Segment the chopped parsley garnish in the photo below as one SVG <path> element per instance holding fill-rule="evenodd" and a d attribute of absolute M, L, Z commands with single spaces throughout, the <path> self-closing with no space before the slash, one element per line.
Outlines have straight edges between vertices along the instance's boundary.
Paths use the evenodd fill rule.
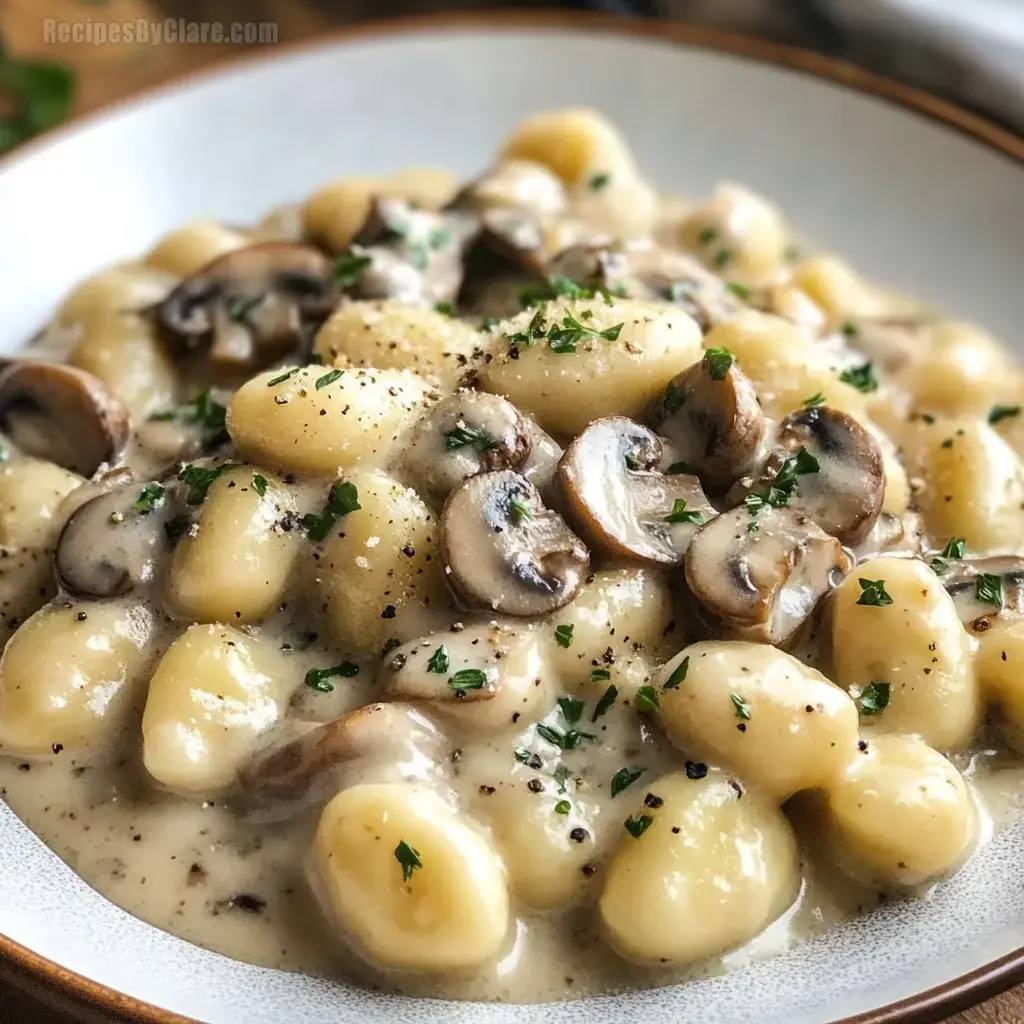
<path fill-rule="evenodd" d="M 709 226 L 701 229 L 698 235 L 698 240 L 700 244 L 704 245 L 708 244 L 716 239 L 718 234 L 715 228 Z"/>
<path fill-rule="evenodd" d="M 951 449 L 954 443 L 953 438 L 948 438 L 943 440 L 940 447 L 944 449 Z"/>
<path fill-rule="evenodd" d="M 839 380 L 852 386 L 862 393 L 870 393 L 876 391 L 879 385 L 874 373 L 872 363 L 868 362 L 863 365 L 846 369 L 839 376 Z"/>
<path fill-rule="evenodd" d="M 647 769 L 643 768 L 625 766 L 616 771 L 611 780 L 610 787 L 610 793 L 613 798 L 626 789 L 641 777 Z"/>
<path fill-rule="evenodd" d="M 712 261 L 714 266 L 718 269 L 723 269 L 731 263 L 733 256 L 732 250 L 724 248 L 718 250 L 715 254 Z"/>
<path fill-rule="evenodd" d="M 847 321 L 842 324 L 841 329 L 844 336 L 849 337 L 854 337 L 859 333 L 859 329 L 857 325 L 851 321 Z"/>
<path fill-rule="evenodd" d="M 557 702 L 560 711 L 566 722 L 571 725 L 578 723 L 582 714 L 584 707 L 584 701 L 570 697 L 560 697 Z"/>
<path fill-rule="evenodd" d="M 449 301 L 438 301 L 434 307 L 435 311 L 445 316 L 451 317 L 455 317 L 455 309 L 453 304 Z"/>
<path fill-rule="evenodd" d="M 806 409 L 816 408 L 826 403 L 826 396 L 820 391 L 803 400 L 802 406 Z"/>
<path fill-rule="evenodd" d="M 653 822 L 653 817 L 646 814 L 638 816 L 631 816 L 626 819 L 624 826 L 627 832 L 634 838 L 638 839 L 643 835 Z"/>
<path fill-rule="evenodd" d="M 752 710 L 750 706 L 741 695 L 732 692 L 730 699 L 734 707 L 736 717 L 745 720 L 750 720 Z"/>
<path fill-rule="evenodd" d="M 570 729 L 564 732 L 542 723 L 538 723 L 535 728 L 537 735 L 552 745 L 564 750 L 569 750 L 578 748 L 584 740 L 593 740 L 597 738 L 592 734 L 583 732 L 576 729 Z"/>
<path fill-rule="evenodd" d="M 190 402 L 185 404 L 182 408 L 187 422 L 199 424 L 206 430 L 217 432 L 225 429 L 226 407 L 212 398 L 210 390 L 206 389 Z"/>
<path fill-rule="evenodd" d="M 165 495 L 165 488 L 159 484 L 151 483 L 143 487 L 132 507 L 136 511 L 142 514 L 146 514 L 163 504 Z"/>
<path fill-rule="evenodd" d="M 326 680 L 333 677 L 339 677 L 350 678 L 356 676 L 359 672 L 359 666 L 352 662 L 346 661 L 338 665 L 323 669 L 310 669 L 305 676 L 305 685 L 318 692 L 333 692 L 334 686 Z"/>
<path fill-rule="evenodd" d="M 415 870 L 422 868 L 422 863 L 419 852 L 402 839 L 395 848 L 394 854 L 402 869 L 403 882 L 409 882 Z"/>
<path fill-rule="evenodd" d="M 558 787 L 560 793 L 566 792 L 566 784 L 572 776 L 572 771 L 565 764 L 557 764 L 552 773 L 552 777 Z"/>
<path fill-rule="evenodd" d="M 573 644 L 573 638 L 574 624 L 563 624 L 557 626 L 555 630 L 555 638 L 558 645 L 563 648 L 568 649 Z"/>
<path fill-rule="evenodd" d="M 616 341 L 624 325 L 623 322 L 603 330 L 596 330 L 583 324 L 569 313 L 564 313 L 560 326 L 552 325 L 548 330 L 547 334 L 549 346 L 556 354 L 575 353 L 576 347 L 580 342 L 593 338 L 599 338 L 610 341 Z"/>
<path fill-rule="evenodd" d="M 310 539 L 317 541 L 325 540 L 338 519 L 361 508 L 358 499 L 358 491 L 355 485 L 349 482 L 338 482 L 331 487 L 327 503 L 320 515 L 309 513 L 304 516 L 302 521 Z"/>
<path fill-rule="evenodd" d="M 766 492 L 748 494 L 745 499 L 745 504 L 751 515 L 756 515 L 766 505 L 777 508 L 786 506 L 797 486 L 799 476 L 817 473 L 820 469 L 819 461 L 802 446 L 794 456 L 786 459 Z"/>
<path fill-rule="evenodd" d="M 451 451 L 459 450 L 466 447 L 471 447 L 482 453 L 499 447 L 499 441 L 488 433 L 468 426 L 459 426 L 445 433 L 445 444 L 446 450 Z"/>
<path fill-rule="evenodd" d="M 189 488 L 186 497 L 187 505 L 201 505 L 205 499 L 210 485 L 230 467 L 226 465 L 210 468 L 201 467 L 191 464 L 183 467 L 178 475 L 178 479 L 187 484 Z"/>
<path fill-rule="evenodd" d="M 989 424 L 994 425 L 1005 419 L 1015 417 L 1019 415 L 1021 411 L 1021 406 L 1010 406 L 997 404 L 992 407 L 988 414 L 987 420 Z"/>
<path fill-rule="evenodd" d="M 446 647 L 442 644 L 434 651 L 428 660 L 427 665 L 427 672 L 439 674 L 445 674 L 448 672 L 450 661 Z"/>
<path fill-rule="evenodd" d="M 605 668 L 594 668 L 591 673 L 591 682 L 609 681 L 611 677 L 610 669 Z"/>
<path fill-rule="evenodd" d="M 301 367 L 296 367 L 278 376 L 273 378 L 267 382 L 267 387 L 273 387 L 289 379 L 300 372 Z"/>
<path fill-rule="evenodd" d="M 611 178 L 610 174 L 606 172 L 600 172 L 591 175 L 588 181 L 589 188 L 593 191 L 599 191 L 607 187 L 610 182 Z"/>
<path fill-rule="evenodd" d="M 343 375 L 343 371 L 339 369 L 334 369 L 315 380 L 315 389 L 319 391 L 333 383 Z"/>
<path fill-rule="evenodd" d="M 862 591 L 856 603 L 863 606 L 888 606 L 893 604 L 893 598 L 886 592 L 884 580 L 871 580 L 859 577 L 858 582 Z"/>
<path fill-rule="evenodd" d="M 704 361 L 713 380 L 720 381 L 725 379 L 733 363 L 733 356 L 727 348 L 710 348 L 705 351 Z"/>
<path fill-rule="evenodd" d="M 616 686 L 613 684 L 608 686 L 601 698 L 599 700 L 592 714 L 591 721 L 594 722 L 611 708 L 619 694 Z"/>
<path fill-rule="evenodd" d="M 660 698 L 657 691 L 653 687 L 649 686 L 641 686 L 637 691 L 634 700 L 634 705 L 638 711 L 652 711 L 657 710 L 660 704 Z"/>
<path fill-rule="evenodd" d="M 517 296 L 521 306 L 525 308 L 533 307 L 560 297 L 572 300 L 589 299 L 601 297 L 606 305 L 612 305 L 612 293 L 607 287 L 582 285 L 566 277 L 559 275 L 554 275 L 549 277 L 546 285 L 526 285 L 517 289 Z"/>
<path fill-rule="evenodd" d="M 948 563 L 952 560 L 961 560 L 965 557 L 966 547 L 964 538 L 950 538 L 938 556 L 931 560 L 930 565 L 936 574 L 942 576 L 949 572 L 951 567 Z"/>
<path fill-rule="evenodd" d="M 464 669 L 455 673 L 449 678 L 448 683 L 451 688 L 458 691 L 483 688 L 487 682 L 485 672 L 478 669 Z"/>
<path fill-rule="evenodd" d="M 674 689 L 686 679 L 690 658 L 686 656 L 668 677 L 662 688 L 664 690 Z"/>
<path fill-rule="evenodd" d="M 260 497 L 264 497 L 266 494 L 268 485 L 265 477 L 259 474 L 253 476 L 253 488 Z"/>
<path fill-rule="evenodd" d="M 684 403 L 686 395 L 684 389 L 680 387 L 673 382 L 669 382 L 666 386 L 663 399 L 663 404 L 667 412 L 674 413 L 680 409 Z"/>
<path fill-rule="evenodd" d="M 891 684 L 883 681 L 872 681 L 863 690 L 859 698 L 860 712 L 866 716 L 873 716 L 881 713 L 888 706 L 890 699 Z"/>
<path fill-rule="evenodd" d="M 560 800 L 555 804 L 554 809 L 555 813 L 562 815 L 569 815 L 571 810 L 571 803 L 567 800 Z"/>
<path fill-rule="evenodd" d="M 975 597 L 981 602 L 993 605 L 1001 608 L 1003 604 L 1003 580 L 1002 575 L 983 573 L 978 576 L 975 585 Z"/>
<path fill-rule="evenodd" d="M 668 515 L 664 517 L 664 522 L 676 524 L 674 523 L 702 524 L 704 521 L 704 515 L 699 511 L 686 508 L 687 502 L 683 499 L 674 499 L 673 509 Z"/>
<path fill-rule="evenodd" d="M 332 267 L 332 276 L 334 283 L 341 287 L 350 287 L 355 285 L 364 271 L 372 265 L 372 257 L 357 254 L 349 251 L 337 256 Z"/>
<path fill-rule="evenodd" d="M 382 649 L 381 654 L 382 657 L 386 657 L 390 652 L 401 646 L 402 642 L 398 637 L 390 637 L 385 643 Z"/>
<path fill-rule="evenodd" d="M 533 518 L 533 514 L 528 504 L 517 494 L 510 499 L 510 507 L 512 511 L 514 522 L 518 523 L 529 520 Z"/>
<path fill-rule="evenodd" d="M 744 300 L 749 299 L 751 292 L 748 287 L 738 283 L 731 282 L 726 285 L 727 289 L 740 298 Z"/>

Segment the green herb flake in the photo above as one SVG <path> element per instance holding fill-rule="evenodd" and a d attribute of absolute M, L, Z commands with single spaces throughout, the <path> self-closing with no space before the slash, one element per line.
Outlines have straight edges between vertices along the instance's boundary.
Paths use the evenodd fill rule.
<path fill-rule="evenodd" d="M 841 326 L 841 331 L 844 336 L 848 337 L 856 337 L 859 333 L 859 328 L 853 321 L 846 321 Z"/>
<path fill-rule="evenodd" d="M 882 607 L 892 605 L 893 601 L 892 597 L 886 592 L 884 580 L 871 580 L 859 577 L 858 582 L 862 591 L 856 603 L 857 605 Z"/>
<path fill-rule="evenodd" d="M 683 523 L 701 525 L 704 521 L 704 517 L 702 513 L 696 510 L 689 510 L 686 508 L 687 502 L 683 499 L 675 499 L 672 511 L 668 515 L 663 518 L 665 522 L 674 524 Z"/>
<path fill-rule="evenodd" d="M 641 686 L 637 691 L 634 700 L 634 705 L 638 711 L 650 712 L 657 710 L 660 704 L 660 698 L 658 692 L 651 686 Z"/>
<path fill-rule="evenodd" d="M 797 487 L 799 476 L 814 474 L 820 471 L 819 461 L 802 446 L 794 456 L 786 459 L 766 492 L 757 492 L 747 495 L 744 502 L 749 513 L 754 517 L 767 505 L 777 508 L 786 506 Z"/>
<path fill-rule="evenodd" d="M 182 406 L 182 412 L 187 422 L 200 425 L 205 429 L 216 433 L 225 430 L 226 412 L 226 407 L 213 398 L 209 389 L 200 393 L 190 402 Z"/>
<path fill-rule="evenodd" d="M 1005 419 L 1017 417 L 1021 411 L 1021 406 L 997 405 L 992 407 L 988 414 L 987 420 L 990 425 L 995 425 Z"/>
<path fill-rule="evenodd" d="M 667 412 L 671 414 L 676 412 L 681 408 L 684 403 L 686 395 L 685 390 L 673 382 L 669 382 L 666 386 L 663 399 L 663 404 Z"/>
<path fill-rule="evenodd" d="M 136 511 L 142 514 L 146 514 L 163 504 L 165 496 L 165 488 L 159 484 L 151 483 L 143 487 L 132 507 Z"/>
<path fill-rule="evenodd" d="M 186 497 L 187 504 L 194 506 L 202 504 L 206 497 L 210 486 L 219 477 L 229 468 L 228 464 L 212 468 L 207 468 L 190 464 L 183 467 L 178 475 L 178 479 L 188 485 L 188 491 Z"/>
<path fill-rule="evenodd" d="M 471 447 L 482 453 L 500 447 L 500 442 L 488 433 L 466 426 L 459 426 L 445 433 L 445 446 L 447 451 L 453 451 L 468 447 Z"/>
<path fill-rule="evenodd" d="M 610 680 L 611 676 L 610 670 L 606 668 L 596 668 L 591 671 L 591 682 L 598 682 Z"/>
<path fill-rule="evenodd" d="M 336 482 L 330 489 L 327 503 L 320 515 L 310 513 L 305 515 L 302 521 L 310 539 L 321 542 L 327 538 L 338 519 L 361 509 L 358 499 L 358 488 L 350 482 Z"/>
<path fill-rule="evenodd" d="M 570 729 L 564 732 L 542 723 L 538 723 L 535 728 L 537 735 L 550 744 L 564 750 L 570 750 L 578 748 L 584 741 L 593 741 L 596 737 L 592 734 L 583 732 L 576 729 Z"/>
<path fill-rule="evenodd" d="M 1003 577 L 997 574 L 981 573 L 975 583 L 975 596 L 978 601 L 1001 608 L 1003 604 Z"/>
<path fill-rule="evenodd" d="M 872 716 L 877 715 L 884 711 L 889 704 L 891 688 L 890 683 L 881 681 L 872 681 L 863 690 L 858 701 L 861 713 L 866 716 Z"/>
<path fill-rule="evenodd" d="M 930 566 L 937 575 L 941 576 L 946 574 L 951 570 L 950 561 L 964 559 L 966 551 L 966 544 L 964 538 L 950 538 L 938 556 L 931 560 Z"/>
<path fill-rule="evenodd" d="M 300 367 L 296 367 L 278 376 L 273 378 L 267 382 L 267 387 L 273 387 L 289 379 L 299 373 L 302 368 Z"/>
<path fill-rule="evenodd" d="M 533 514 L 528 504 L 517 494 L 510 499 L 510 505 L 513 521 L 519 523 L 533 519 Z"/>
<path fill-rule="evenodd" d="M 572 776 L 572 771 L 565 764 L 557 764 L 552 773 L 552 777 L 558 787 L 559 794 L 566 792 L 566 785 Z"/>
<path fill-rule="evenodd" d="M 644 834 L 653 822 L 653 817 L 647 814 L 643 814 L 639 816 L 629 816 L 624 823 L 624 828 L 633 838 L 638 839 Z"/>
<path fill-rule="evenodd" d="M 454 305 L 449 301 L 438 301 L 434 307 L 435 311 L 442 315 L 449 317 L 454 317 L 456 316 Z"/>
<path fill-rule="evenodd" d="M 730 351 L 726 348 L 710 348 L 705 351 L 704 362 L 713 380 L 720 381 L 725 379 L 733 363 L 734 359 Z"/>
<path fill-rule="evenodd" d="M 608 686 L 604 693 L 597 703 L 591 717 L 591 723 L 596 722 L 598 718 L 604 715 L 613 705 L 618 695 L 618 691 L 616 686 L 613 684 Z"/>
<path fill-rule="evenodd" d="M 338 665 L 323 669 L 310 669 L 305 676 L 305 685 L 318 692 L 333 692 L 334 686 L 326 680 L 335 677 L 351 678 L 359 674 L 359 666 L 352 662 L 346 661 Z"/>
<path fill-rule="evenodd" d="M 600 172 L 591 175 L 588 181 L 588 186 L 591 191 L 600 191 L 606 188 L 610 182 L 611 178 L 610 174 L 606 172 Z"/>
<path fill-rule="evenodd" d="M 337 257 L 332 266 L 332 278 L 335 284 L 342 288 L 351 287 L 357 284 L 363 272 L 372 265 L 372 258 L 369 256 L 357 254 L 350 250 Z"/>
<path fill-rule="evenodd" d="M 483 671 L 476 669 L 464 669 L 455 673 L 449 678 L 448 683 L 451 688 L 457 691 L 481 689 L 486 685 L 486 675 Z"/>
<path fill-rule="evenodd" d="M 568 649 L 573 643 L 573 639 L 574 624 L 563 624 L 556 626 L 555 632 L 555 638 L 558 645 L 564 649 Z"/>
<path fill-rule="evenodd" d="M 872 362 L 868 362 L 860 366 L 848 368 L 839 374 L 839 380 L 850 385 L 863 393 L 869 393 L 877 391 L 879 384 L 874 374 Z"/>
<path fill-rule="evenodd" d="M 805 409 L 815 408 L 825 404 L 826 400 L 826 396 L 820 391 L 803 400 L 802 404 Z"/>
<path fill-rule="evenodd" d="M 752 708 L 741 695 L 732 692 L 730 699 L 734 707 L 736 717 L 746 721 L 750 720 L 752 716 Z"/>
<path fill-rule="evenodd" d="M 571 811 L 571 803 L 567 800 L 560 800 L 555 804 L 554 809 L 555 813 L 562 815 L 569 815 Z"/>
<path fill-rule="evenodd" d="M 577 724 L 580 719 L 585 705 L 583 701 L 572 697 L 562 697 L 557 700 L 557 704 L 562 715 L 566 722 L 571 725 Z"/>
<path fill-rule="evenodd" d="M 447 674 L 450 663 L 450 659 L 446 647 L 442 644 L 432 653 L 427 663 L 427 672 L 439 674 Z"/>
<path fill-rule="evenodd" d="M 668 677 L 662 688 L 664 690 L 676 689 L 685 680 L 687 676 L 690 658 L 687 655 L 675 668 Z"/>
<path fill-rule="evenodd" d="M 944 449 L 952 449 L 954 442 L 953 438 L 948 438 L 943 440 L 940 447 Z"/>
<path fill-rule="evenodd" d="M 339 369 L 334 369 L 315 380 L 315 389 L 319 391 L 333 383 L 343 376 L 343 371 Z"/>
<path fill-rule="evenodd" d="M 733 254 L 731 250 L 724 248 L 718 250 L 714 255 L 712 262 L 716 269 L 724 269 L 732 262 Z"/>
<path fill-rule="evenodd" d="M 701 229 L 698 235 L 698 242 L 702 245 L 706 245 L 712 242 L 718 237 L 718 231 L 714 228 L 709 226 Z"/>
<path fill-rule="evenodd" d="M 731 282 L 726 285 L 727 289 L 741 299 L 746 301 L 751 296 L 751 291 L 748 287 L 738 283 Z"/>
<path fill-rule="evenodd" d="M 253 488 L 260 497 L 265 497 L 268 485 L 265 477 L 257 474 L 253 478 Z"/>
<path fill-rule="evenodd" d="M 419 852 L 402 839 L 395 848 L 394 854 L 402 869 L 403 882 L 409 882 L 415 870 L 423 867 Z"/>
<path fill-rule="evenodd" d="M 646 769 L 628 766 L 625 766 L 616 771 L 611 780 L 610 787 L 610 793 L 613 798 L 630 786 L 642 776 Z"/>

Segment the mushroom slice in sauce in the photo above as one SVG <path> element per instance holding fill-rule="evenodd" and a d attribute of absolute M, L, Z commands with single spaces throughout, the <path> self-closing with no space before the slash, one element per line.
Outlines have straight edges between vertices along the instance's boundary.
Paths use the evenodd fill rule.
<path fill-rule="evenodd" d="M 766 431 L 766 422 L 753 385 L 728 353 L 709 354 L 678 375 L 667 385 L 663 395 L 652 411 L 651 424 L 675 445 L 679 460 L 712 486 L 727 487 L 752 468 L 759 455 Z"/>
<path fill-rule="evenodd" d="M 44 362 L 14 361 L 0 376 L 0 428 L 21 452 L 49 460 L 85 477 L 91 476 L 105 463 L 112 463 L 120 457 L 131 432 L 130 416 L 123 403 L 90 373 L 61 364 Z"/>
<path fill-rule="evenodd" d="M 714 636 L 783 645 L 789 643 L 822 598 L 837 586 L 853 566 L 838 540 L 823 531 L 804 514 L 793 509 L 764 507 L 755 517 L 742 505 L 713 519 L 695 533 L 685 558 L 685 579 Z"/>
<path fill-rule="evenodd" d="M 884 497 L 885 475 L 882 454 L 875 438 L 846 413 L 823 406 L 792 413 L 779 424 L 772 449 L 764 463 L 756 481 L 742 480 L 730 493 L 730 501 L 739 502 L 747 493 L 764 491 L 771 487 L 785 463 L 803 449 L 817 461 L 816 472 L 801 475 L 788 501 L 790 507 L 807 515 L 822 529 L 847 545 L 857 545 L 867 537 L 878 518 Z"/>
<path fill-rule="evenodd" d="M 386 762 L 389 768 L 397 762 L 407 764 L 421 760 L 431 762 L 440 761 L 440 748 L 446 739 L 433 723 L 413 707 L 400 703 L 376 703 L 361 707 L 336 720 L 314 726 L 296 738 L 276 745 L 240 772 L 240 783 L 247 796 L 256 800 L 294 801 L 316 798 L 333 769 L 344 763 L 364 759 L 368 762 Z"/>
<path fill-rule="evenodd" d="M 667 475 L 657 470 L 663 460 L 662 442 L 652 431 L 625 417 L 608 417 L 592 422 L 567 449 L 559 464 L 557 479 L 574 521 L 580 524 L 596 546 L 613 555 L 656 565 L 680 565 L 695 532 L 715 513 L 695 476 L 684 474 Z"/>
<path fill-rule="evenodd" d="M 705 332 L 713 325 L 733 317 L 744 307 L 722 280 L 708 270 L 692 255 L 662 248 L 648 242 L 636 241 L 614 247 L 598 245 L 577 245 L 565 250 L 549 264 L 548 274 L 563 276 L 582 284 L 597 286 L 635 298 L 661 299 L 675 303 L 696 320 Z"/>
<path fill-rule="evenodd" d="M 962 622 L 974 633 L 981 633 L 990 628 L 991 620 L 997 616 L 1010 617 L 1024 616 L 1024 557 L 1008 555 L 960 561 L 944 558 L 940 552 L 932 556 L 929 562 L 940 576 L 947 591 L 953 599 Z"/>
<path fill-rule="evenodd" d="M 314 332 L 336 305 L 337 295 L 332 276 L 332 263 L 322 252 L 308 245 L 280 242 L 268 242 L 239 249 L 218 257 L 181 283 L 156 309 L 157 324 L 165 340 L 179 350 L 188 351 L 209 345 L 210 364 L 229 369 L 255 371 L 266 367 L 308 344 Z"/>
<path fill-rule="evenodd" d="M 507 469 L 522 470 L 531 454 L 533 446 L 533 433 L 530 422 L 507 400 L 494 394 L 462 389 L 438 403 L 417 425 L 405 456 L 408 474 L 422 494 L 441 500 L 465 480 L 479 473 Z"/>
<path fill-rule="evenodd" d="M 89 598 L 108 598 L 124 594 L 141 584 L 151 581 L 168 549 L 167 537 L 164 529 L 172 510 L 162 485 L 155 482 L 130 482 L 88 499 L 70 515 L 57 541 L 54 563 L 60 583 L 72 594 Z"/>
<path fill-rule="evenodd" d="M 438 524 L 439 547 L 448 582 L 455 594 L 467 604 L 514 616 L 541 616 L 565 605 L 575 596 L 588 569 L 590 558 L 587 548 L 557 513 L 545 508 L 535 485 L 511 469 L 474 475 L 449 495 Z"/>

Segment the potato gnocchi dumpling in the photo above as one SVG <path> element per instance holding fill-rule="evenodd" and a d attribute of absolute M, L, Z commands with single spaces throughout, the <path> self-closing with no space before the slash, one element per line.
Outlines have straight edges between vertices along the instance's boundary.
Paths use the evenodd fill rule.
<path fill-rule="evenodd" d="M 916 559 L 888 557 L 863 561 L 839 588 L 835 596 L 832 631 L 834 680 L 854 696 L 874 731 L 919 733 L 930 745 L 943 750 L 961 749 L 973 739 L 980 720 L 981 702 L 974 672 L 971 640 L 950 597 L 931 568 Z M 869 697 L 866 707 L 864 696 L 870 686 L 876 691 L 884 686 L 885 706 L 881 708 Z"/>
<path fill-rule="evenodd" d="M 870 880 L 909 886 L 931 881 L 957 869 L 971 851 L 978 833 L 977 816 L 970 792 L 958 771 L 948 760 L 916 736 L 887 735 L 874 737 L 851 763 L 843 778 L 828 791 L 828 803 L 841 856 L 849 858 L 852 869 L 868 875 Z"/>
<path fill-rule="evenodd" d="M 753 938 L 791 903 L 798 890 L 799 870 L 795 838 L 787 819 L 767 800 L 714 768 L 699 780 L 680 772 L 662 776 L 647 787 L 661 802 L 656 808 L 645 802 L 629 818 L 607 870 L 599 904 L 602 925 L 609 942 L 622 956 L 643 964 L 689 964 L 722 953 Z"/>
<path fill-rule="evenodd" d="M 290 693 L 297 681 L 277 647 L 226 626 L 196 624 L 174 642 L 158 664 L 151 680 L 142 723 L 144 767 L 160 786 L 184 794 L 212 795 L 222 791 L 235 783 L 239 769 L 256 754 L 283 719 Z"/>
<path fill-rule="evenodd" d="M 542 1003 L 727 971 L 812 937 L 896 885 L 915 895 L 958 868 L 1021 803 L 1012 787 L 1024 741 L 1024 378 L 1011 353 L 983 329 L 890 290 L 838 256 L 813 250 L 769 197 L 723 181 L 703 196 L 668 195 L 642 173 L 623 133 L 598 111 L 575 107 L 526 117 L 465 181 L 430 165 L 369 174 L 347 165 L 307 196 L 289 196 L 254 223 L 196 220 L 77 283 L 14 366 L 0 365 L 0 795 L 93 886 L 135 914 L 234 958 L 420 997 Z"/>
<path fill-rule="evenodd" d="M 408 970 L 437 971 L 471 967 L 484 963 L 499 951 L 509 930 L 510 912 L 504 864 L 481 832 L 455 814 L 434 792 L 405 784 L 352 786 L 335 797 L 323 811 L 317 831 L 314 850 L 317 873 L 331 909 L 360 954 L 381 965 Z"/>

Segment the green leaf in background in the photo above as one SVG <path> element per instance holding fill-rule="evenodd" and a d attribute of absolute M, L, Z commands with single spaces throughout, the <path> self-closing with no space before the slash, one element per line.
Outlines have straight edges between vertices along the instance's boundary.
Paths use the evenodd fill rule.
<path fill-rule="evenodd" d="M 0 109 L 5 109 L 8 103 L 13 103 L 14 112 L 0 118 L 0 155 L 32 137 L 58 124 L 67 118 L 72 106 L 75 90 L 75 75 L 71 68 L 61 63 L 39 59 L 17 59 L 10 55 L 0 33 Z"/>

